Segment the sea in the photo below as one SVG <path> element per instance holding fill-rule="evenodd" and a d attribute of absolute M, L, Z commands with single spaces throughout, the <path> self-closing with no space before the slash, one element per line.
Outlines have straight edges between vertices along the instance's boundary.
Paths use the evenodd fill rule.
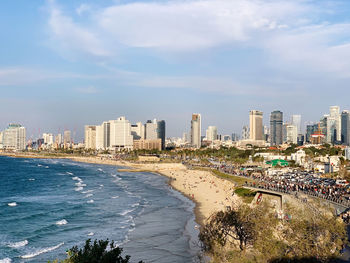
<path fill-rule="evenodd" d="M 199 262 L 200 248 L 198 238 L 198 232 L 194 214 L 194 203 L 169 186 L 165 177 L 152 173 L 139 172 L 135 173 L 123 172 L 118 172 L 118 167 L 104 165 L 81 163 L 59 159 L 28 159 L 22 158 L 0 157 L 0 263 L 17 262 L 44 262 L 67 258 L 67 251 L 74 246 L 82 247 L 87 239 L 96 240 L 113 240 L 115 244 L 123 248 L 123 255 L 131 255 L 131 262 L 159 262 L 170 263 Z"/>

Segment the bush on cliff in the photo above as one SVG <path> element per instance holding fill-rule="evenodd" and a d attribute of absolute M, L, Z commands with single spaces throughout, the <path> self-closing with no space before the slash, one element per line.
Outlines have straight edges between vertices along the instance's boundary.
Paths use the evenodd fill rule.
<path fill-rule="evenodd" d="M 109 240 L 95 240 L 92 244 L 90 238 L 86 242 L 84 247 L 80 249 L 76 246 L 72 247 L 68 252 L 68 258 L 62 261 L 57 260 L 53 262 L 59 263 L 57 262 L 66 263 L 129 263 L 130 258 L 131 257 L 127 255 L 124 257 L 121 256 L 123 249 L 115 246 L 113 241 L 109 242 Z M 108 243 L 110 248 L 108 250 Z M 138 262 L 142 263 L 142 261 Z"/>

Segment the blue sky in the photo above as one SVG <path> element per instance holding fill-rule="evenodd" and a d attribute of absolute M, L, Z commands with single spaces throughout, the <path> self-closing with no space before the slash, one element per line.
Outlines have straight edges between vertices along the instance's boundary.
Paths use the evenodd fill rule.
<path fill-rule="evenodd" d="M 105 120 L 126 116 L 132 123 L 154 118 L 167 120 L 167 136 L 181 136 L 183 131 L 189 131 L 191 113 L 197 112 L 202 114 L 203 133 L 208 125 L 216 125 L 222 135 L 241 131 L 242 126 L 248 123 L 248 113 L 251 108 L 264 111 L 264 123 L 268 123 L 269 113 L 276 109 L 282 110 L 286 121 L 291 114 L 301 114 L 303 122 L 316 121 L 328 111 L 330 105 L 339 105 L 343 109 L 349 109 L 350 87 L 350 1 L 274 0 L 246 0 L 118 1 L 106 0 L 96 1 L 30 0 L 9 0 L 1 2 L 0 15 L 0 129 L 5 128 L 9 122 L 19 122 L 27 127 L 28 137 L 44 132 L 56 132 L 70 129 L 76 132 L 76 139 L 82 139 L 84 124 L 98 124 Z"/>

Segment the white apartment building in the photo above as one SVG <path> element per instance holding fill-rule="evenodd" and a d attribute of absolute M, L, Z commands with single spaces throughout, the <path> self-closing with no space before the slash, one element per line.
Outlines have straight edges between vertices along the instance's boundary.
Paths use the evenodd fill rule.
<path fill-rule="evenodd" d="M 153 121 L 149 120 L 146 122 L 145 127 L 145 139 L 150 140 L 154 140 L 158 139 L 157 127 L 158 129 L 157 121 L 155 118 Z"/>
<path fill-rule="evenodd" d="M 19 124 L 9 124 L 8 128 L 3 132 L 3 148 L 9 150 L 25 150 L 26 148 L 26 129 Z"/>
<path fill-rule="evenodd" d="M 85 128 L 85 149 L 96 149 L 96 126 L 94 125 L 86 125 Z"/>
<path fill-rule="evenodd" d="M 250 117 L 250 140 L 254 140 L 252 141 L 259 140 L 263 140 L 263 112 L 256 110 L 251 110 L 249 115 Z"/>
<path fill-rule="evenodd" d="M 124 149 L 131 150 L 133 149 L 133 137 L 131 134 L 131 125 L 129 121 L 123 116 L 115 120 L 110 121 L 110 148 L 113 149 L 120 150 Z"/>

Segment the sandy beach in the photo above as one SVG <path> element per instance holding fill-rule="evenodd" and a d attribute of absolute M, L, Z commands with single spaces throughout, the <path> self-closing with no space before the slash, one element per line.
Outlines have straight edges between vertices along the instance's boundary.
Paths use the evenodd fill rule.
<path fill-rule="evenodd" d="M 196 203 L 196 207 L 195 211 L 197 223 L 203 225 L 206 219 L 212 215 L 215 212 L 226 209 L 227 206 L 235 206 L 241 201 L 237 195 L 233 195 L 234 185 L 228 181 L 217 177 L 209 171 L 195 170 L 189 169 L 181 163 L 149 163 L 144 164 L 134 163 L 124 161 L 104 160 L 96 158 L 73 157 L 72 160 L 80 162 L 96 163 L 103 164 L 130 167 L 133 169 L 122 169 L 119 171 L 147 171 L 161 174 L 171 179 L 170 184 L 173 188 L 185 195 Z"/>

